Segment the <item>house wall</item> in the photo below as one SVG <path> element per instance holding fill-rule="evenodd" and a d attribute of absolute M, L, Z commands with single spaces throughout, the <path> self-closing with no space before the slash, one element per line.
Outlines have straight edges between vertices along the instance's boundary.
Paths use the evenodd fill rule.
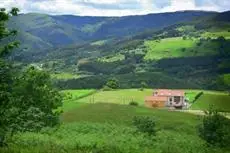
<path fill-rule="evenodd" d="M 176 104 L 175 101 L 174 96 L 170 96 L 169 98 L 168 96 L 167 106 L 170 107 L 179 106 L 183 106 L 184 104 L 184 98 L 182 95 L 180 98 L 180 103 Z M 170 101 L 170 97 L 172 100 L 173 101 Z"/>
<path fill-rule="evenodd" d="M 145 101 L 145 105 L 148 107 L 155 108 L 162 108 L 166 106 L 166 102 L 164 101 Z"/>

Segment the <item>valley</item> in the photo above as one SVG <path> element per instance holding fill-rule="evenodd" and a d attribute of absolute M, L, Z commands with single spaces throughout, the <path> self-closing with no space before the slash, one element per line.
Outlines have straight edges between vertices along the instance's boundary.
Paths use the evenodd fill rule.
<path fill-rule="evenodd" d="M 7 16 L 4 9 L 0 12 L 6 16 L 5 20 L 0 19 L 4 23 L 0 27 L 0 57 L 0 101 L 0 116 L 0 152 L 7 153 L 127 153 L 230 153 L 229 145 L 230 141 L 230 37 L 230 11 L 222 12 L 200 11 L 182 11 L 118 17 L 105 17 L 62 15 L 53 15 L 34 13 L 29 13 Z M 171 95 L 167 97 L 184 98 L 187 107 L 168 107 L 165 102 L 165 107 L 147 107 L 145 99 L 149 96 L 153 96 L 158 89 L 179 90 L 183 95 Z M 17 30 L 13 36 L 7 37 L 6 33 L 8 28 Z M 20 44 L 13 51 L 12 40 L 19 40 Z M 160 95 L 155 96 L 160 99 Z"/>

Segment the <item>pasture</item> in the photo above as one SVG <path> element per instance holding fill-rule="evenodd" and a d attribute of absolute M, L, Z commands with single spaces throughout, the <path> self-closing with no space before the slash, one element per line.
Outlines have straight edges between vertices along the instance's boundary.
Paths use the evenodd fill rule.
<path fill-rule="evenodd" d="M 188 38 L 184 39 L 181 37 L 176 37 L 174 38 L 169 38 L 158 40 L 149 40 L 145 41 L 144 45 L 146 46 L 147 50 L 147 52 L 144 58 L 146 60 L 157 60 L 165 58 L 185 57 L 200 56 L 213 55 L 217 55 L 219 46 L 218 42 L 205 41 L 201 42 L 200 41 L 199 39 L 193 38 Z M 204 32 L 203 37 L 208 37 L 210 33 L 205 33 Z"/>
<path fill-rule="evenodd" d="M 225 94 L 221 93 L 223 94 L 211 93 L 205 93 L 192 105 L 191 109 L 200 110 L 206 110 L 210 108 L 211 107 L 220 111 L 226 112 L 230 112 L 230 96 L 227 94 Z"/>
<path fill-rule="evenodd" d="M 186 50 L 187 49 L 189 49 L 195 47 L 197 41 L 195 40 L 190 39 L 184 40 L 180 37 L 175 37 L 177 38 L 169 38 L 160 40 L 159 42 L 154 40 L 146 41 L 145 42 L 145 46 L 146 46 L 148 51 L 145 57 L 146 60 L 157 59 L 159 59 L 171 57 L 179 57 L 188 56 L 192 53 L 191 52 Z M 184 50 L 182 49 L 186 49 Z"/>
<path fill-rule="evenodd" d="M 69 73 L 65 73 L 63 72 L 61 73 L 55 73 L 51 74 L 51 78 L 53 79 L 57 79 L 64 80 L 73 79 L 80 78 L 80 75 L 73 74 Z"/>
<path fill-rule="evenodd" d="M 66 112 L 62 116 L 62 125 L 56 129 L 47 129 L 40 133 L 33 133 L 29 132 L 16 134 L 12 139 L 9 148 L 1 149 L 0 152 L 11 153 L 21 152 L 25 153 L 29 152 L 44 153 L 48 151 L 58 153 L 93 153 L 91 152 L 100 153 L 138 153 L 142 152 L 149 153 L 207 153 L 205 152 L 214 153 L 229 153 L 229 151 L 215 147 L 206 146 L 205 143 L 197 134 L 196 128 L 201 122 L 201 117 L 187 113 L 163 110 L 151 109 L 143 107 L 136 107 L 127 105 L 109 104 L 102 104 L 98 103 L 96 104 L 84 104 Z M 157 132 L 155 136 L 150 136 L 137 130 L 132 121 L 134 116 L 148 116 L 155 119 Z"/>
<path fill-rule="evenodd" d="M 100 153 L 138 153 L 142 152 L 149 153 L 202 153 L 229 153 L 229 150 L 206 145 L 204 140 L 199 137 L 197 131 L 197 126 L 201 124 L 202 116 L 196 115 L 189 113 L 175 111 L 171 111 L 163 109 L 153 109 L 142 106 L 133 106 L 127 105 L 131 100 L 137 101 L 141 105 L 143 105 L 143 98 L 152 94 L 153 90 L 151 89 L 146 89 L 143 91 L 136 89 L 131 89 L 108 91 L 97 91 L 92 89 L 90 90 L 66 90 L 61 92 L 72 94 L 71 99 L 65 100 L 63 108 L 64 112 L 61 116 L 61 126 L 55 129 L 45 129 L 40 133 L 30 133 L 32 132 L 20 133 L 14 135 L 9 144 L 9 148 L 4 148 L 0 149 L 0 152 L 7 153 L 15 153 L 19 152 L 26 153 L 30 152 L 45 153 L 48 149 L 50 152 L 61 153 Z M 147 116 L 154 119 L 156 126 L 156 136 L 150 136 L 137 130 L 137 129 L 133 123 L 133 118 L 137 116 Z M 223 97 L 227 96 L 225 93 L 212 91 L 204 91 L 205 95 L 210 95 Z M 201 90 L 186 90 L 186 91 L 192 99 Z M 203 101 L 201 96 L 197 101 Z M 90 102 L 94 98 L 94 103 Z M 127 100 L 122 99 L 126 97 Z"/>
<path fill-rule="evenodd" d="M 131 101 L 137 102 L 140 106 L 144 106 L 144 100 L 146 96 L 151 96 L 153 92 L 153 89 L 143 89 L 145 90 L 141 91 L 138 89 L 123 89 L 108 91 L 106 91 L 90 89 L 91 90 L 66 90 L 62 92 L 67 93 L 69 93 L 73 96 L 65 102 L 63 108 L 69 110 L 75 107 L 80 106 L 83 104 L 107 103 L 112 104 L 119 104 L 128 105 Z M 192 105 L 191 105 L 190 109 L 195 110 L 207 110 L 211 106 L 221 111 L 228 112 L 230 112 L 230 96 L 225 92 L 216 91 L 200 90 L 191 90 L 187 89 L 186 91 L 185 89 L 185 95 L 186 97 Z M 203 95 L 202 95 L 194 102 L 196 95 L 200 93 L 201 92 L 203 92 Z"/>
<path fill-rule="evenodd" d="M 64 100 L 63 106 L 63 110 L 66 110 L 64 111 L 69 110 L 74 109 L 74 108 L 79 106 L 83 103 L 78 103 L 76 102 L 77 100 L 93 94 L 97 91 L 94 89 L 89 89 L 87 90 L 65 90 L 60 93 L 62 93 L 67 97 Z"/>
<path fill-rule="evenodd" d="M 151 89 L 146 89 L 143 91 L 138 90 L 140 89 L 123 89 L 123 90 L 105 91 L 100 91 L 96 93 L 78 100 L 77 101 L 77 102 L 90 103 L 107 103 L 124 104 L 129 104 L 129 102 L 133 101 L 137 102 L 141 105 L 145 104 L 144 103 L 144 100 L 146 96 L 151 96 L 153 92 L 153 90 Z"/>

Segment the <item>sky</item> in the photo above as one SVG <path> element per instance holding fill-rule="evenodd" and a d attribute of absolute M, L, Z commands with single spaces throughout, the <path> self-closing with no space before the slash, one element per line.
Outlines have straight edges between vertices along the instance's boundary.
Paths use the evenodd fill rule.
<path fill-rule="evenodd" d="M 196 10 L 217 11 L 221 12 L 225 11 L 230 10 L 230 0 L 0 0 L 0 8 L 6 8 L 8 9 L 12 7 L 18 7 L 22 13 L 42 13 L 55 15 L 66 14 L 85 16 L 118 16 L 135 15 L 139 15 L 153 13 L 171 12 L 185 10 Z"/>

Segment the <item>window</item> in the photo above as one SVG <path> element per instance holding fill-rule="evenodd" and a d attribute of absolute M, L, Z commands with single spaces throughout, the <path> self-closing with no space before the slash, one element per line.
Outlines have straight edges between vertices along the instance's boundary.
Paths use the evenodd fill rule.
<path fill-rule="evenodd" d="M 174 97 L 174 101 L 176 104 L 180 103 L 181 99 L 181 97 L 180 96 L 176 96 Z"/>
<path fill-rule="evenodd" d="M 172 102 L 172 97 L 171 98 L 170 96 L 169 101 Z"/>

